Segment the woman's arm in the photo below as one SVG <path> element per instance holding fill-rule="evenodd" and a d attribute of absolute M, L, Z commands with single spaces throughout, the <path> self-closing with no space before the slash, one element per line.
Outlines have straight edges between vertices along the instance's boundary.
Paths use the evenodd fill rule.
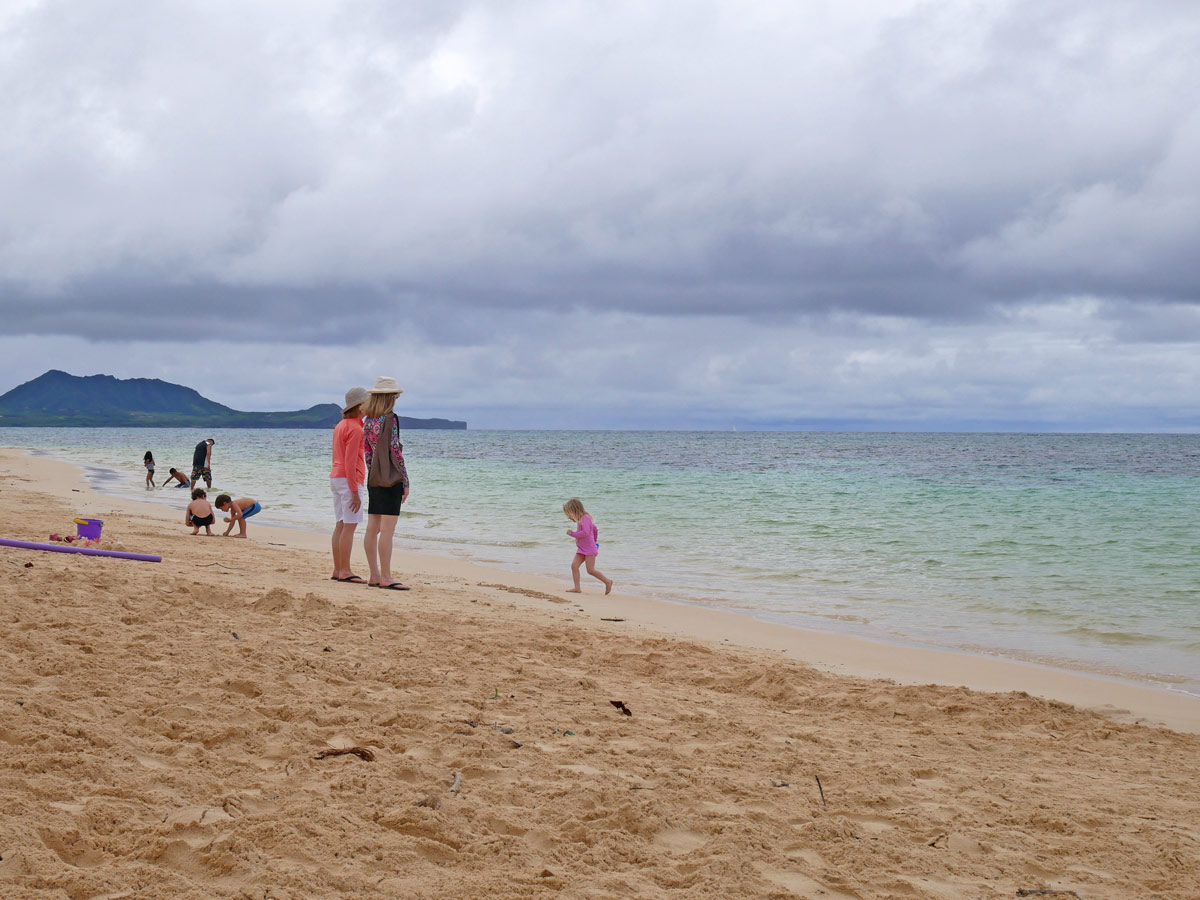
<path fill-rule="evenodd" d="M 359 484 L 354 476 L 362 459 L 362 443 L 355 432 L 351 429 L 345 429 L 340 437 L 341 444 L 339 451 L 343 470 L 346 474 L 347 482 L 352 496 L 358 496 Z"/>
<path fill-rule="evenodd" d="M 363 442 L 365 457 L 365 464 L 368 477 L 370 472 L 378 433 L 377 429 L 378 425 L 378 420 L 364 418 Z"/>

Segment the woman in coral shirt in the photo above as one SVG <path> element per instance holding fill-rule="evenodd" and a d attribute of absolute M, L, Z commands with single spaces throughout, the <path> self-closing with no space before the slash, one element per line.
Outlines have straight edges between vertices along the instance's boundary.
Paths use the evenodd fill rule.
<path fill-rule="evenodd" d="M 364 387 L 355 387 L 347 391 L 341 419 L 333 431 L 333 461 L 330 475 L 331 489 L 334 501 L 335 523 L 332 539 L 334 566 L 332 580 L 360 584 L 365 583 L 361 577 L 352 573 L 350 563 L 356 526 L 363 521 L 362 499 L 366 473 L 364 458 L 362 406 L 371 395 Z"/>

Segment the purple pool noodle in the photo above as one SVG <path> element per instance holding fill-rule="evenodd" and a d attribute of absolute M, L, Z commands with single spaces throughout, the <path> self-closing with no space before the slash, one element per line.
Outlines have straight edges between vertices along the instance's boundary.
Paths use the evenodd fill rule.
<path fill-rule="evenodd" d="M 15 548 L 68 553 L 76 553 L 88 555 L 112 557 L 152 562 L 161 562 L 161 556 L 90 548 L 37 543 L 0 538 L 0 546 L 10 546 Z"/>

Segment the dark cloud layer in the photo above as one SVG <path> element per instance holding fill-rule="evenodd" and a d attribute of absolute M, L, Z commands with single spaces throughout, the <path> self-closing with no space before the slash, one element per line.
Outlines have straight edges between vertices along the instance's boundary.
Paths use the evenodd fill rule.
<path fill-rule="evenodd" d="M 641 317 L 662 318 L 705 336 L 737 333 L 752 342 L 787 333 L 795 350 L 829 328 L 859 335 L 838 346 L 890 358 L 881 320 L 902 320 L 929 342 L 955 328 L 961 345 L 1018 332 L 1033 344 L 1072 329 L 1096 368 L 1101 345 L 1196 341 L 1200 170 L 1200 12 L 1183 2 L 726 3 L 602 4 L 439 2 L 152 3 L 29 1 L 0 7 L 0 335 L 69 335 L 95 341 L 171 341 L 191 330 L 250 345 L 363 346 L 385 334 L 448 348 L 476 348 L 497 366 L 511 347 L 561 339 L 570 316 L 610 316 L 618 345 L 647 332 Z M 728 370 L 727 403 L 749 403 L 756 382 L 746 371 Z M 688 348 L 665 341 L 645 351 L 686 369 Z M 511 388 L 531 404 L 546 402 L 530 373 Z M 796 398 L 759 390 L 780 405 L 761 414 L 785 419 Z M 928 351 L 909 343 L 910 360 Z"/>

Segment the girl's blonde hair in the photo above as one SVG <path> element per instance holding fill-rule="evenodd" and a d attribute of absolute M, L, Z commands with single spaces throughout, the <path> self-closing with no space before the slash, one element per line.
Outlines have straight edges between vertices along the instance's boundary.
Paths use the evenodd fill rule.
<path fill-rule="evenodd" d="M 367 418 L 378 418 L 393 411 L 395 402 L 398 397 L 398 393 L 372 393 L 362 406 L 363 416 Z"/>
<path fill-rule="evenodd" d="M 571 518 L 576 521 L 582 518 L 586 511 L 581 501 L 576 498 L 572 498 L 564 503 L 563 508 L 564 512 Z"/>

